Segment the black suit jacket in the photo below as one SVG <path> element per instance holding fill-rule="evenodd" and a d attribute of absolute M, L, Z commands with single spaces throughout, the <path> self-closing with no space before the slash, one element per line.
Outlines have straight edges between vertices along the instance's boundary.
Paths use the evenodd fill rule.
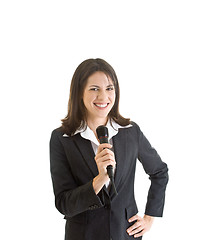
<path fill-rule="evenodd" d="M 148 195 L 145 214 L 153 216 L 162 216 L 165 196 L 165 191 L 168 180 L 168 173 L 167 165 L 161 159 L 154 148 L 152 148 L 149 142 L 136 123 L 132 122 L 132 126 L 128 128 L 120 128 L 118 134 L 113 137 L 113 143 L 116 162 L 115 184 L 118 193 L 117 197 L 113 192 L 109 192 L 104 186 L 98 195 L 96 195 L 92 186 L 92 181 L 94 177 L 98 175 L 98 170 L 94 159 L 95 155 L 90 141 L 83 138 L 78 133 L 72 137 L 64 137 L 61 128 L 53 130 L 50 142 L 50 159 L 51 173 L 55 197 L 55 203 L 58 210 L 65 215 L 66 220 L 66 229 L 65 240 L 118 240 L 135 239 L 127 234 L 126 230 L 131 224 L 127 220 L 138 212 L 134 194 L 134 178 L 137 158 L 141 162 L 146 173 L 150 176 L 151 184 Z"/>

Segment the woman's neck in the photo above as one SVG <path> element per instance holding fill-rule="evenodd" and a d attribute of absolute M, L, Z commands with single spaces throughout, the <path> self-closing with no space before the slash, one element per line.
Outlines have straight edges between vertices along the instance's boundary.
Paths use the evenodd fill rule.
<path fill-rule="evenodd" d="M 93 131 L 96 137 L 97 137 L 96 130 L 97 127 L 101 125 L 106 125 L 108 120 L 108 118 L 104 119 L 89 120 L 91 119 L 87 120 L 87 124 L 89 128 Z"/>

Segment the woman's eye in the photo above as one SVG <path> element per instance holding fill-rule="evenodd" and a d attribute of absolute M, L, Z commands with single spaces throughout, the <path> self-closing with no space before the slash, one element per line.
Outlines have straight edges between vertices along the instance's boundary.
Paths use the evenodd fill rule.
<path fill-rule="evenodd" d="M 98 88 L 92 88 L 89 90 L 94 91 L 98 91 Z"/>
<path fill-rule="evenodd" d="M 111 87 L 107 88 L 107 91 L 113 91 L 114 89 L 114 87 Z"/>

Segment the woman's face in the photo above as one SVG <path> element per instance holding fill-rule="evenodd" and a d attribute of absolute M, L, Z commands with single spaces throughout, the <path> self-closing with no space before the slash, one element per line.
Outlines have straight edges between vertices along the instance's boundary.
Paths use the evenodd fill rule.
<path fill-rule="evenodd" d="M 87 120 L 93 121 L 97 121 L 99 119 L 104 121 L 108 121 L 107 120 L 108 115 L 114 104 L 115 100 L 115 89 L 114 85 L 112 81 L 109 77 L 108 78 L 104 72 L 98 71 L 93 74 L 88 78 L 87 83 L 84 89 L 83 97 L 83 101 L 86 108 L 86 112 Z"/>

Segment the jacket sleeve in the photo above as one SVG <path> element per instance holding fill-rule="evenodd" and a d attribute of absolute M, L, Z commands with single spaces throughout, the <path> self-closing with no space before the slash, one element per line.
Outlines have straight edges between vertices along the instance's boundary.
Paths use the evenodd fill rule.
<path fill-rule="evenodd" d="M 72 174 L 66 155 L 64 148 L 59 138 L 61 135 L 56 129 L 52 133 L 50 141 L 50 168 L 53 186 L 55 197 L 55 204 L 57 209 L 63 214 L 67 217 L 72 217 L 88 210 L 92 210 L 97 208 L 102 207 L 102 203 L 99 197 L 96 195 L 92 185 L 92 180 L 83 185 L 78 186 Z"/>
<path fill-rule="evenodd" d="M 151 183 L 148 194 L 145 212 L 146 216 L 147 215 L 158 217 L 162 217 L 165 199 L 165 194 L 166 186 L 168 182 L 168 169 L 167 164 L 163 162 L 157 152 L 151 145 L 138 126 L 137 125 L 138 129 L 139 143 L 139 147 L 138 158 L 142 164 L 145 171 L 149 176 Z"/>

